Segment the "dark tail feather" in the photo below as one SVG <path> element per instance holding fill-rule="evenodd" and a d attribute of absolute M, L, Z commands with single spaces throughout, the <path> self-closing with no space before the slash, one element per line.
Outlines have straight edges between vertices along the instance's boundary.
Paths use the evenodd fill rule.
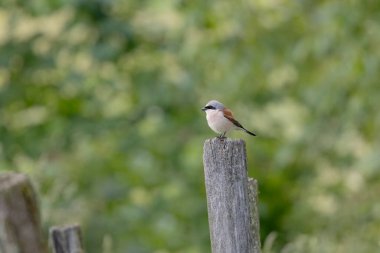
<path fill-rule="evenodd" d="M 245 132 L 253 136 L 256 136 L 256 134 L 255 134 L 252 132 L 251 132 L 244 128 L 242 128 Z"/>

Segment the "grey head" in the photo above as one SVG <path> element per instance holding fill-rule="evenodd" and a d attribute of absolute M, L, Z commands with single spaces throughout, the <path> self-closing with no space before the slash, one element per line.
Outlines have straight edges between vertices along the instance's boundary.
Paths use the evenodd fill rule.
<path fill-rule="evenodd" d="M 212 100 L 208 102 L 205 107 L 202 108 L 203 111 L 212 110 L 223 110 L 225 108 L 223 104 L 218 101 L 214 100 Z"/>

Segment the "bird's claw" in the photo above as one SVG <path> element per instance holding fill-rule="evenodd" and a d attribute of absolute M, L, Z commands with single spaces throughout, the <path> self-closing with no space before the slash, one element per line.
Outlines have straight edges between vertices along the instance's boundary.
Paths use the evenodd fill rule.
<path fill-rule="evenodd" d="M 226 138 L 225 133 L 222 134 L 216 137 L 218 138 L 218 139 L 222 141 L 226 139 L 227 137 Z"/>

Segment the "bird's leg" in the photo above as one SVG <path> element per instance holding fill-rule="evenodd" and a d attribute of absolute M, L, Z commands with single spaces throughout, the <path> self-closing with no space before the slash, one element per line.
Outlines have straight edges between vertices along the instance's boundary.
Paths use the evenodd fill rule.
<path fill-rule="evenodd" d="M 226 138 L 225 136 L 226 132 L 224 132 L 217 137 L 221 140 L 222 140 Z"/>

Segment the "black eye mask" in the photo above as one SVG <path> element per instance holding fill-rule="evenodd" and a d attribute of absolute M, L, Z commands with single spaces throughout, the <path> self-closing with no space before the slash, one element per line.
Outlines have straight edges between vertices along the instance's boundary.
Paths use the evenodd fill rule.
<path fill-rule="evenodd" d="M 216 108 L 210 105 L 207 106 L 205 106 L 205 107 L 201 109 L 204 111 L 209 110 L 207 109 L 215 110 Z"/>

